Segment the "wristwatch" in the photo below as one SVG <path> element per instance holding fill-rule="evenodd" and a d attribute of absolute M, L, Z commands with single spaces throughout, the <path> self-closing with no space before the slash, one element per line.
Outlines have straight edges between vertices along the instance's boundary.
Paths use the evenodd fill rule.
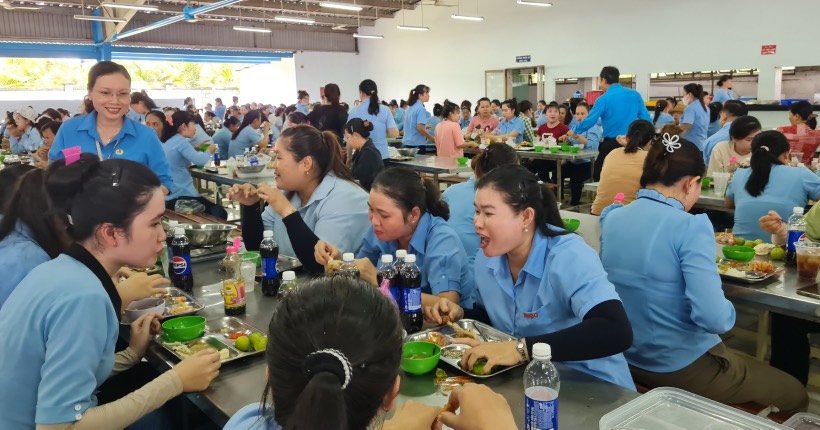
<path fill-rule="evenodd" d="M 528 361 L 528 357 L 526 343 L 524 338 L 522 338 L 517 340 L 517 344 L 516 347 L 519 353 L 521 358 L 521 362 L 526 362 Z"/>

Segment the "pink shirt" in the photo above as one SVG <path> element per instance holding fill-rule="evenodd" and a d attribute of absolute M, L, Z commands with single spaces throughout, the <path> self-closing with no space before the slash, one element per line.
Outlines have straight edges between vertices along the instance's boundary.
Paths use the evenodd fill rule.
<path fill-rule="evenodd" d="M 487 130 L 491 131 L 496 129 L 499 124 L 499 118 L 495 115 L 490 115 L 487 120 L 481 120 L 480 116 L 476 114 L 472 119 L 468 127 L 468 131 L 471 132 L 477 127 L 483 130 Z"/>
<path fill-rule="evenodd" d="M 464 140 L 461 129 L 458 123 L 452 121 L 446 120 L 439 123 L 436 127 L 436 133 L 435 133 L 437 152 L 437 156 L 456 157 L 464 157 L 463 148 L 457 147 L 464 144 Z"/>

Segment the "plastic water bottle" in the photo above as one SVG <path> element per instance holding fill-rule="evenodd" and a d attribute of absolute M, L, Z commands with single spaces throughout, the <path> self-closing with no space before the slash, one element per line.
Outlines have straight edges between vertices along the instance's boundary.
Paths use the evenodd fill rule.
<path fill-rule="evenodd" d="M 578 90 L 574 93 L 573 98 L 579 99 L 582 99 L 583 97 L 583 95 L 580 90 Z"/>
<path fill-rule="evenodd" d="M 267 229 L 263 234 L 263 239 L 260 245 L 259 250 L 261 259 L 262 273 L 262 283 L 261 283 L 263 295 L 268 296 L 277 296 L 280 288 L 280 281 L 277 269 L 277 264 L 279 253 L 279 249 L 278 245 L 273 238 L 273 231 Z"/>
<path fill-rule="evenodd" d="M 353 279 L 359 279 L 359 270 L 353 261 L 355 257 L 353 253 L 343 253 L 343 264 L 337 273 L 337 275 L 347 277 Z"/>
<path fill-rule="evenodd" d="M 239 255 L 236 247 L 231 246 L 226 249 L 227 255 L 226 276 L 223 282 L 223 287 L 222 291 L 224 302 L 224 311 L 228 316 L 245 314 L 246 310 L 245 291 L 245 282 L 241 272 L 242 259 Z"/>
<path fill-rule="evenodd" d="M 173 255 L 172 244 L 175 234 L 175 230 L 179 224 L 178 221 L 172 220 L 168 222 L 168 229 L 166 239 L 167 267 L 166 272 L 168 279 L 173 281 L 174 277 L 173 264 Z"/>
<path fill-rule="evenodd" d="M 175 235 L 172 244 L 173 257 L 172 262 L 174 277 L 172 281 L 175 287 L 187 292 L 192 292 L 194 284 L 191 265 L 190 250 L 190 244 L 188 238 L 186 237 L 184 228 L 180 227 L 175 227 Z"/>
<path fill-rule="evenodd" d="M 416 265 L 416 256 L 413 254 L 408 254 L 405 259 L 406 263 L 400 273 L 401 280 L 400 293 L 400 314 L 403 325 L 408 334 L 416 333 L 421 330 L 423 321 L 421 306 L 421 273 L 419 269 Z"/>
<path fill-rule="evenodd" d="M 393 255 L 386 254 L 381 256 L 381 265 L 378 269 L 377 280 L 379 287 L 388 290 L 394 302 L 398 305 L 399 296 L 396 272 L 393 267 Z"/>
<path fill-rule="evenodd" d="M 543 343 L 537 343 L 532 347 L 533 359 L 525 369 L 524 378 L 525 400 L 525 430 L 554 430 L 558 428 L 558 398 L 560 387 L 560 378 L 557 370 L 551 362 L 551 348 L 549 344 Z"/>
<path fill-rule="evenodd" d="M 795 242 L 799 241 L 806 229 L 806 223 L 803 217 L 804 212 L 804 208 L 800 207 L 794 207 L 792 216 L 788 219 L 788 226 L 787 249 L 785 260 L 786 265 L 792 266 L 796 265 L 796 253 Z"/>
<path fill-rule="evenodd" d="M 279 296 L 281 297 L 295 291 L 298 287 L 296 279 L 295 272 L 291 271 L 286 271 L 282 273 L 282 281 L 279 290 Z"/>

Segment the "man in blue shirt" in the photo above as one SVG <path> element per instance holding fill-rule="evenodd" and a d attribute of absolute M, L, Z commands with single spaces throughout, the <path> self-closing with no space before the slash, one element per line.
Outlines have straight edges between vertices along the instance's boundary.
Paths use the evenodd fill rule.
<path fill-rule="evenodd" d="M 603 129 L 603 139 L 598 147 L 599 154 L 595 161 L 593 180 L 599 181 L 604 160 L 609 153 L 620 146 L 616 140 L 618 136 L 625 135 L 630 124 L 637 119 L 642 119 L 653 122 L 638 91 L 622 87 L 619 83 L 620 72 L 616 67 L 608 66 L 602 69 L 599 76 L 599 86 L 605 93 L 596 100 L 590 113 L 568 136 L 574 139 L 578 134 L 582 135 L 597 123 L 600 117 Z"/>

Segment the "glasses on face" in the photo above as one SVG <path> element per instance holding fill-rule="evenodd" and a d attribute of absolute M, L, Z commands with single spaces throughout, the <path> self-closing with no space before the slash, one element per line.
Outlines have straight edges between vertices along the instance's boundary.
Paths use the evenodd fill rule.
<path fill-rule="evenodd" d="M 123 91 L 119 92 L 115 92 L 108 90 L 94 90 L 94 93 L 103 98 L 111 98 L 115 101 L 119 101 L 123 99 L 128 99 L 130 104 L 130 92 L 125 92 Z"/>

